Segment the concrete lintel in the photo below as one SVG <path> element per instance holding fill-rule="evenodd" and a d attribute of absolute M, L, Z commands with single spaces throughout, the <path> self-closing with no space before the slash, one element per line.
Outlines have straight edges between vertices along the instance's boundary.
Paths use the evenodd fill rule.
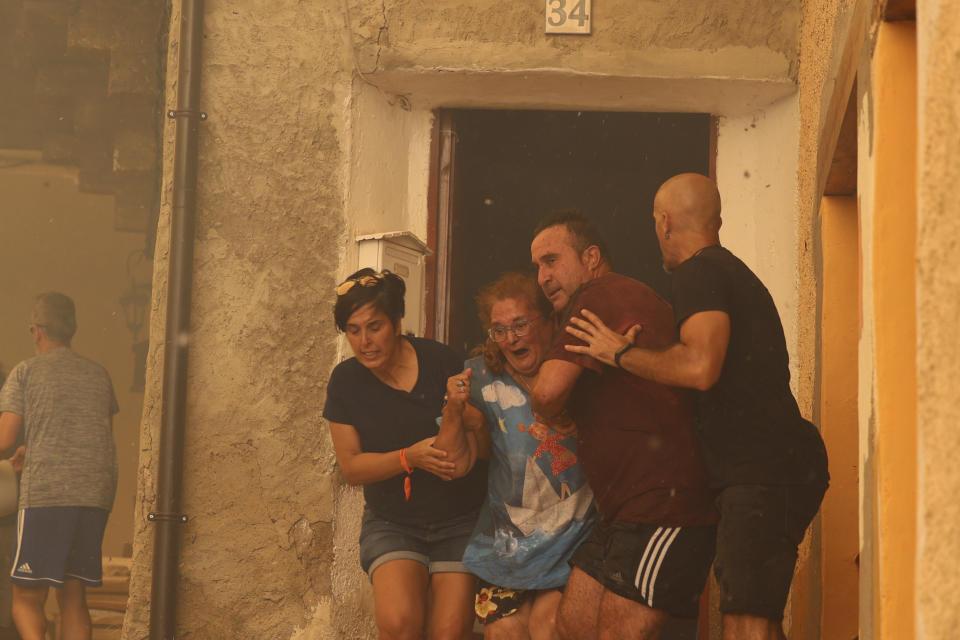
<path fill-rule="evenodd" d="M 792 80 L 725 77 L 649 77 L 580 73 L 562 69 L 512 70 L 472 70 L 431 68 L 387 71 L 364 75 L 366 79 L 386 93 L 404 95 L 417 109 L 430 109 L 439 107 L 460 108 L 593 110 L 662 112 L 693 112 L 732 116 L 747 114 L 761 110 L 796 91 L 796 85 Z"/>

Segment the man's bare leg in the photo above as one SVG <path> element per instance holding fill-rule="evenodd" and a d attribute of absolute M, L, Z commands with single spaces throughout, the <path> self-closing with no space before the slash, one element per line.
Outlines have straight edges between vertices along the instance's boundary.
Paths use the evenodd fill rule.
<path fill-rule="evenodd" d="M 516 612 L 508 616 L 483 625 L 484 633 L 484 640 L 530 640 L 530 614 L 532 607 L 532 602 L 528 600 L 520 605 Z"/>
<path fill-rule="evenodd" d="M 18 584 L 13 584 L 13 596 L 12 613 L 16 627 L 23 640 L 44 640 L 47 624 L 44 613 L 44 607 L 47 597 L 49 586 L 26 586 Z"/>
<path fill-rule="evenodd" d="M 92 624 L 85 596 L 85 585 L 78 580 L 66 579 L 63 588 L 56 590 L 57 599 L 61 614 L 61 622 L 59 640 L 91 640 L 92 632 Z"/>
<path fill-rule="evenodd" d="M 781 623 L 767 618 L 748 614 L 722 614 L 722 640 L 786 640 L 783 632 Z"/>
<path fill-rule="evenodd" d="M 667 612 L 649 607 L 641 603 L 620 596 L 609 591 L 605 591 L 600 605 L 597 636 L 599 640 L 655 640 L 669 617 Z"/>
<path fill-rule="evenodd" d="M 560 591 L 551 589 L 539 593 L 533 601 L 529 622 L 530 636 L 531 640 L 559 640 L 560 636 L 557 626 L 558 609 L 562 596 Z"/>
<path fill-rule="evenodd" d="M 561 599 L 557 616 L 557 627 L 561 637 L 565 640 L 594 640 L 597 635 L 597 627 L 601 601 L 605 589 L 600 583 L 578 568 L 574 567 L 571 574 Z"/>

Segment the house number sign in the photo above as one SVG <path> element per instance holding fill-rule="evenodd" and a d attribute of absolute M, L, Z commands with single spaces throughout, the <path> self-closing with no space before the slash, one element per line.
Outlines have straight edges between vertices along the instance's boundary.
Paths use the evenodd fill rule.
<path fill-rule="evenodd" d="M 545 0 L 546 4 L 545 17 L 545 31 L 549 34 L 591 34 L 591 0 Z"/>

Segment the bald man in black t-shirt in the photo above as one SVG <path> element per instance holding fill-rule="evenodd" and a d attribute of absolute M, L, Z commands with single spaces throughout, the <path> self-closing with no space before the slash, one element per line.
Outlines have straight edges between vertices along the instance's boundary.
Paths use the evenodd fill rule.
<path fill-rule="evenodd" d="M 742 261 L 720 245 L 720 196 L 712 180 L 697 174 L 680 174 L 661 185 L 654 202 L 655 225 L 666 269 L 673 274 L 675 318 L 680 341 L 663 351 L 636 347 L 633 340 L 642 327 L 633 327 L 624 336 L 607 327 L 597 316 L 584 308 L 581 319 L 573 317 L 567 331 L 589 344 L 566 346 L 568 350 L 590 356 L 644 378 L 675 386 L 697 389 L 698 410 L 697 430 L 712 485 L 720 491 L 717 502 L 721 513 L 714 570 L 720 585 L 724 640 L 783 640 L 782 617 L 797 557 L 797 549 L 822 500 L 829 478 L 825 448 L 817 428 L 802 417 L 789 385 L 788 355 L 781 322 L 772 298 L 763 284 Z"/>

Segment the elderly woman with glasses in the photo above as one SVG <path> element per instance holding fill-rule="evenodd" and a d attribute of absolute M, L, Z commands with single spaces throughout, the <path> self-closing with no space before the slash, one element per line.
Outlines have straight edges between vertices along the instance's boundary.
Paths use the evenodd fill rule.
<path fill-rule="evenodd" d="M 473 465 L 480 450 L 475 433 L 457 426 L 440 427 L 447 379 L 462 370 L 462 362 L 451 348 L 430 340 L 402 335 L 405 285 L 402 279 L 393 273 L 362 268 L 338 286 L 334 315 L 337 328 L 345 333 L 354 356 L 335 367 L 328 384 L 324 417 L 328 420 L 339 466 L 348 484 L 363 485 L 365 502 L 360 538 L 360 559 L 373 584 L 376 622 L 381 640 L 406 639 L 464 640 L 471 637 L 475 579 L 460 561 L 486 491 L 485 465 Z M 446 447 L 457 452 L 457 465 L 448 460 L 448 452 L 433 445 L 442 436 Z"/>
<path fill-rule="evenodd" d="M 488 434 L 492 442 L 486 499 L 462 561 L 479 579 L 474 612 L 484 627 L 485 639 L 558 639 L 555 617 L 562 590 L 571 572 L 567 561 L 591 528 L 594 514 L 593 495 L 578 463 L 576 435 L 561 435 L 538 421 L 531 408 L 530 393 L 554 335 L 551 305 L 543 296 L 533 275 L 509 272 L 480 290 L 477 300 L 480 319 L 488 334 L 480 356 L 467 361 L 465 370 L 448 381 L 448 402 L 444 411 L 444 428 L 455 427 L 436 443 L 444 449 L 447 441 L 455 441 L 453 434 Z M 450 460 L 460 467 L 463 459 L 469 459 L 470 449 L 463 445 L 450 449 Z"/>

